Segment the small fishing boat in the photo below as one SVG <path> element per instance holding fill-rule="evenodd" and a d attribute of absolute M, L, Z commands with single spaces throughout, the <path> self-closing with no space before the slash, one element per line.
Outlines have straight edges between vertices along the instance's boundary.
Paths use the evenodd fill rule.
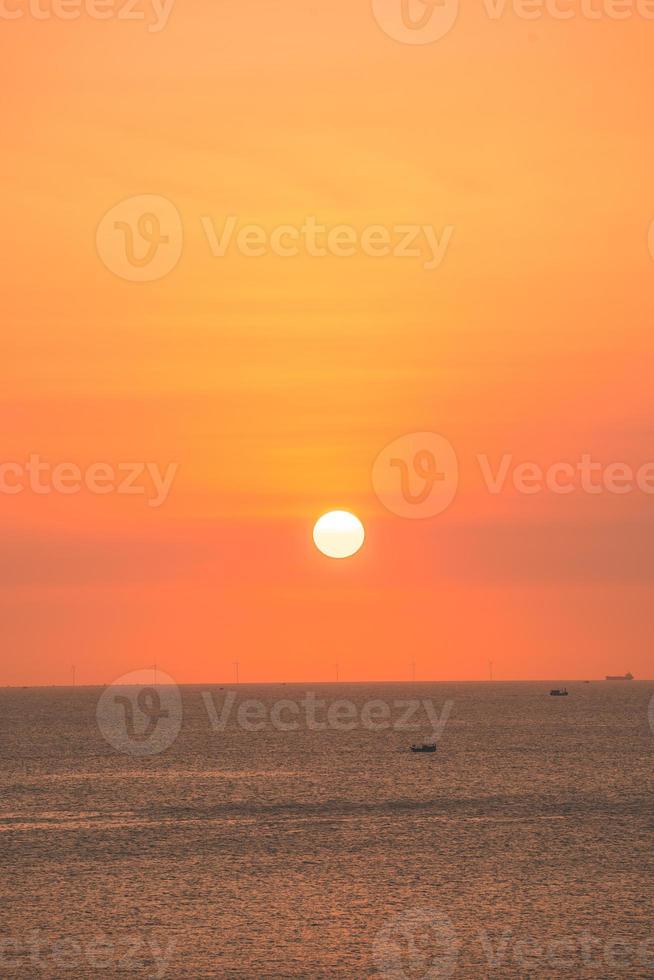
<path fill-rule="evenodd" d="M 433 753 L 437 751 L 437 747 L 436 742 L 432 741 L 433 742 L 427 742 L 415 744 L 411 745 L 411 752 L 418 753 Z"/>
<path fill-rule="evenodd" d="M 552 689 L 550 692 L 550 696 L 559 697 L 568 696 L 568 692 L 566 688 L 561 689 Z"/>

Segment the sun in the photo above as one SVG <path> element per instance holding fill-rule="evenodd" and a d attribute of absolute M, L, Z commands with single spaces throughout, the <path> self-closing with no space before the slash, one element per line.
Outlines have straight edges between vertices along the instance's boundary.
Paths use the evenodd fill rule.
<path fill-rule="evenodd" d="M 342 559 L 350 557 L 359 551 L 365 541 L 365 531 L 362 523 L 355 515 L 346 511 L 331 511 L 321 516 L 316 523 L 313 530 L 313 539 L 316 546 L 321 553 L 330 558 Z"/>

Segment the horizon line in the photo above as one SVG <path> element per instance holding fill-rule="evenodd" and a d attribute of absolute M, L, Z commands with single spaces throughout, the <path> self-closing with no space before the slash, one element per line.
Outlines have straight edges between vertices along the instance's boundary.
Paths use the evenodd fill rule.
<path fill-rule="evenodd" d="M 201 681 L 183 682 L 171 684 L 159 682 L 151 686 L 165 687 L 174 686 L 181 688 L 190 687 L 210 687 L 231 688 L 261 686 L 340 686 L 374 684 L 384 685 L 457 684 L 548 684 L 555 683 L 576 684 L 605 683 L 616 684 L 653 683 L 654 678 L 634 678 L 627 680 L 609 681 L 606 676 L 591 678 L 548 678 L 526 679 L 515 678 L 499 679 L 437 679 L 369 680 L 273 681 Z M 56 688 L 64 690 L 104 688 L 117 684 L 120 678 L 113 681 L 82 684 L 59 683 L 41 684 L 0 684 L 0 690 L 39 690 Z M 129 687 L 139 687 L 144 686 L 139 684 L 124 684 L 118 686 Z"/>

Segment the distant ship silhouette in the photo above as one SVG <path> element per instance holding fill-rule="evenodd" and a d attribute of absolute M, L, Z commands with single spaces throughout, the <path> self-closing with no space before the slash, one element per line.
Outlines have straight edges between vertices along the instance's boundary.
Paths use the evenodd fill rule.
<path fill-rule="evenodd" d="M 607 681 L 630 681 L 634 679 L 634 675 L 629 672 L 624 675 L 607 675 L 606 678 Z"/>

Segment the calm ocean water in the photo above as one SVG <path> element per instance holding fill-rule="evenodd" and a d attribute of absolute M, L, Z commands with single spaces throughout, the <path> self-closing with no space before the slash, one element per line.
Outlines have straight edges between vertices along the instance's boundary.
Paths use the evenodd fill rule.
<path fill-rule="evenodd" d="M 1 758 L 0 833 L 1 977 L 385 977 L 394 980 L 449 977 L 653 977 L 654 971 L 652 762 L 654 739 L 647 715 L 654 682 L 569 684 L 569 698 L 550 698 L 548 683 L 241 686 L 224 730 L 213 730 L 202 690 L 218 714 L 229 690 L 183 687 L 181 732 L 164 752 L 144 757 L 121 753 L 102 736 L 96 716 L 100 688 L 0 690 Z M 408 746 L 432 733 L 423 705 L 412 715 L 418 729 L 397 728 L 407 710 L 395 702 L 426 699 L 438 714 L 449 700 L 452 707 L 435 755 L 409 753 Z M 309 690 L 327 705 L 313 708 L 315 723 L 307 721 L 306 707 L 278 707 L 277 722 L 298 721 L 298 731 L 280 731 L 268 712 L 281 698 L 298 706 Z M 237 710 L 247 698 L 262 701 L 265 708 L 244 708 L 256 722 L 240 725 Z M 337 722 L 320 728 L 327 707 L 344 698 L 355 707 L 333 709 Z M 363 712 L 370 699 L 384 702 Z"/>

